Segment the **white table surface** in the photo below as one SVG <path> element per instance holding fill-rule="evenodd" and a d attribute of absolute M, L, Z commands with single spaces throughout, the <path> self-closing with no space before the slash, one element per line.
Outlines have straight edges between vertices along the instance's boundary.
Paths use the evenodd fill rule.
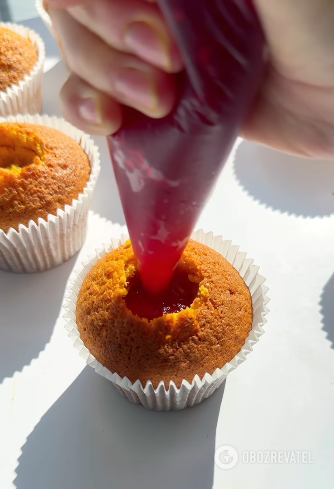
<path fill-rule="evenodd" d="M 0 485 L 1 489 L 206 489 L 216 488 L 233 489 L 296 489 L 333 488 L 334 479 L 334 162 L 309 161 L 287 156 L 244 142 L 240 144 L 227 163 L 214 192 L 197 225 L 231 240 L 255 259 L 267 281 L 270 299 L 267 331 L 243 365 L 229 375 L 225 385 L 201 405 L 181 412 L 157 413 L 132 404 L 118 394 L 109 382 L 84 364 L 67 338 L 60 312 L 65 286 L 71 272 L 84 258 L 103 242 L 120 235 L 124 221 L 105 141 L 97 136 L 102 158 L 102 169 L 93 200 L 87 240 L 80 254 L 55 270 L 35 275 L 17 275 L 0 272 Z M 55 44 L 39 19 L 24 22 L 39 31 L 47 45 L 47 61 L 43 92 L 44 113 L 60 115 L 58 92 L 66 73 Z M 313 463 L 262 463 L 247 464 L 244 452 L 275 452 L 306 452 Z M 239 453 L 239 460 L 234 468 L 225 471 L 214 463 L 214 453 L 221 445 L 230 445 Z"/>

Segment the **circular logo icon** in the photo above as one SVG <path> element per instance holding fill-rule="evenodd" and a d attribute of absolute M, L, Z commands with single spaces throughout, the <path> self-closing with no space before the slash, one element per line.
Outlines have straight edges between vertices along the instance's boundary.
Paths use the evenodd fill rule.
<path fill-rule="evenodd" d="M 220 468 L 224 470 L 228 470 L 231 469 L 237 465 L 238 459 L 239 458 L 238 453 L 234 447 L 228 445 L 224 445 L 219 447 L 218 447 L 216 451 L 215 452 L 215 464 Z"/>

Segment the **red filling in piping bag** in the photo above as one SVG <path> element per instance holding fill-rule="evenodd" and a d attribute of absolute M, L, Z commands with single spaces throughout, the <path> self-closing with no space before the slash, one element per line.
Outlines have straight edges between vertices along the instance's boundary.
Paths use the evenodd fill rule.
<path fill-rule="evenodd" d="M 185 69 L 177 78 L 179 97 L 174 110 L 166 117 L 159 120 L 150 118 L 132 109 L 125 108 L 123 125 L 117 133 L 108 137 L 108 141 L 117 183 L 133 249 L 138 261 L 139 271 L 144 288 L 152 294 L 161 294 L 170 282 L 173 272 L 208 197 L 230 152 L 262 80 L 265 64 L 265 45 L 263 33 L 251 0 L 157 0 L 177 43 L 185 64 Z"/>

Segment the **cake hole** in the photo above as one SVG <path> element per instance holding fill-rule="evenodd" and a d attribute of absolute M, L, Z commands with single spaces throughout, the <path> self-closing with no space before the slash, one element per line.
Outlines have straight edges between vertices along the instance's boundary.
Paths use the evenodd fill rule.
<path fill-rule="evenodd" d="M 35 151 L 29 148 L 18 147 L 0 146 L 0 167 L 7 170 L 15 172 L 20 170 L 25 167 L 34 164 L 38 164 L 42 163 Z"/>
<path fill-rule="evenodd" d="M 3 122 L 5 123 L 0 123 L 0 139 L 1 143 L 0 148 L 0 168 L 13 173 L 19 173 L 24 168 L 31 165 L 39 165 L 43 163 L 45 154 L 45 147 L 42 139 L 34 133 L 33 129 L 27 129 L 20 123 Z"/>
<path fill-rule="evenodd" d="M 139 274 L 135 273 L 129 280 L 128 285 L 128 292 L 124 299 L 127 307 L 134 315 L 151 320 L 162 316 L 166 314 L 178 312 L 190 306 L 198 294 L 199 287 L 199 283 L 194 282 L 189 280 L 187 271 L 177 269 L 166 291 L 162 294 L 158 296 L 153 296 L 146 291 L 143 287 Z"/>

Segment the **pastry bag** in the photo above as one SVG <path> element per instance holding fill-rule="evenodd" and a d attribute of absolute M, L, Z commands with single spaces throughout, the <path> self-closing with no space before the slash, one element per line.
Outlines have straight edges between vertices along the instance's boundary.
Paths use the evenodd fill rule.
<path fill-rule="evenodd" d="M 132 109 L 125 108 L 123 125 L 117 133 L 108 137 L 108 141 L 116 179 L 129 232 L 144 288 L 151 293 L 159 294 L 166 288 L 200 214 L 238 135 L 241 126 L 259 87 L 263 75 L 265 45 L 262 31 L 251 0 L 157 0 L 177 43 L 185 64 L 185 70 L 177 77 L 178 89 L 178 101 L 171 114 L 160 120 L 150 118 Z"/>

